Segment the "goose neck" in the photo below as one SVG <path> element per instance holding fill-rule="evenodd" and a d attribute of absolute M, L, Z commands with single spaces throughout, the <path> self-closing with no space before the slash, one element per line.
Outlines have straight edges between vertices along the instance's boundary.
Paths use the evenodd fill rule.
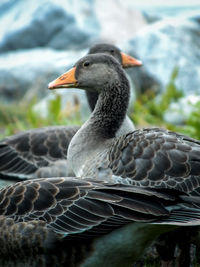
<path fill-rule="evenodd" d="M 129 99 L 129 85 L 127 79 L 123 79 L 123 82 L 116 81 L 115 83 L 109 84 L 103 89 L 99 95 L 96 106 L 94 110 L 90 119 L 93 127 L 93 131 L 99 135 L 104 138 L 111 138 L 115 137 L 117 131 L 119 130 L 126 115 Z"/>

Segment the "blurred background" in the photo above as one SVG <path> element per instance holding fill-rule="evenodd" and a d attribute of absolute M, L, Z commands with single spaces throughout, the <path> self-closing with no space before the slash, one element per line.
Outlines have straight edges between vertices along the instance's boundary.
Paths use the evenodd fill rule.
<path fill-rule="evenodd" d="M 81 90 L 50 92 L 47 88 L 48 83 L 67 70 L 81 57 L 88 52 L 88 48 L 97 43 L 107 42 L 117 45 L 122 51 L 143 61 L 143 67 L 132 69 L 127 71 L 131 83 L 132 91 L 129 114 L 138 127 L 153 126 L 157 125 L 181 132 L 200 139 L 200 4 L 199 0 L 169 0 L 164 2 L 153 0 L 110 0 L 104 1 L 96 0 L 1 0 L 0 5 L 0 138 L 4 137 L 22 130 L 48 125 L 63 124 L 81 124 L 87 119 L 89 111 L 84 94 Z"/>

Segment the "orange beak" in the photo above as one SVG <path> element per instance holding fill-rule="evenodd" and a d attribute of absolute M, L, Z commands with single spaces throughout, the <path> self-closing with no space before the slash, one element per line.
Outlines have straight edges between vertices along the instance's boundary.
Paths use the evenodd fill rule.
<path fill-rule="evenodd" d="M 63 88 L 67 88 L 76 87 L 77 83 L 77 81 L 75 77 L 75 75 L 76 67 L 74 67 L 67 72 L 62 75 L 58 78 L 48 84 L 48 88 L 50 89 Z"/>
<path fill-rule="evenodd" d="M 134 58 L 122 52 L 121 51 L 122 62 L 122 66 L 125 68 L 136 66 L 142 66 L 142 62 L 141 61 Z"/>

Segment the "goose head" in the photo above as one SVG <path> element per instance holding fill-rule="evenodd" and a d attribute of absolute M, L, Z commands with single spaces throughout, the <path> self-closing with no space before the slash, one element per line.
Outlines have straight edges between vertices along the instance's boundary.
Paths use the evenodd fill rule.
<path fill-rule="evenodd" d="M 99 43 L 101 44 L 97 44 L 90 48 L 88 54 L 92 54 L 103 53 L 112 56 L 121 64 L 123 68 L 128 68 L 140 66 L 142 65 L 142 62 L 138 60 L 135 59 L 135 58 L 128 55 L 123 52 L 117 47 L 115 45 L 103 43 Z"/>

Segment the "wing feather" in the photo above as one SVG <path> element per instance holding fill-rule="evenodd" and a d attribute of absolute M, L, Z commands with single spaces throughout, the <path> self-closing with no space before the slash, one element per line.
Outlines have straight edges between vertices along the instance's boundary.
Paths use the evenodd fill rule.
<path fill-rule="evenodd" d="M 36 129 L 34 129 L 17 134 L 0 141 L 0 174 L 7 176 L 15 177 L 20 178 L 36 178 L 36 172 L 40 170 L 40 168 L 44 167 L 49 166 L 54 163 L 58 160 L 66 160 L 67 156 L 67 149 L 72 137 L 76 133 L 79 128 L 78 126 L 53 126 L 51 127 L 47 127 Z"/>
<path fill-rule="evenodd" d="M 0 191 L 0 214 L 12 219 L 16 222 L 40 221 L 44 221 L 47 227 L 59 233 L 69 236 L 73 235 L 73 238 L 78 238 L 86 236 L 91 238 L 111 231 L 121 226 L 131 222 L 139 222 L 175 224 L 179 225 L 200 224 L 200 213 L 196 206 L 199 201 L 197 197 L 190 198 L 190 195 L 185 195 L 178 191 L 165 189 L 161 189 L 141 188 L 141 187 L 107 183 L 88 180 L 81 180 L 77 178 L 53 178 L 51 179 L 38 179 L 17 183 L 5 188 Z"/>

